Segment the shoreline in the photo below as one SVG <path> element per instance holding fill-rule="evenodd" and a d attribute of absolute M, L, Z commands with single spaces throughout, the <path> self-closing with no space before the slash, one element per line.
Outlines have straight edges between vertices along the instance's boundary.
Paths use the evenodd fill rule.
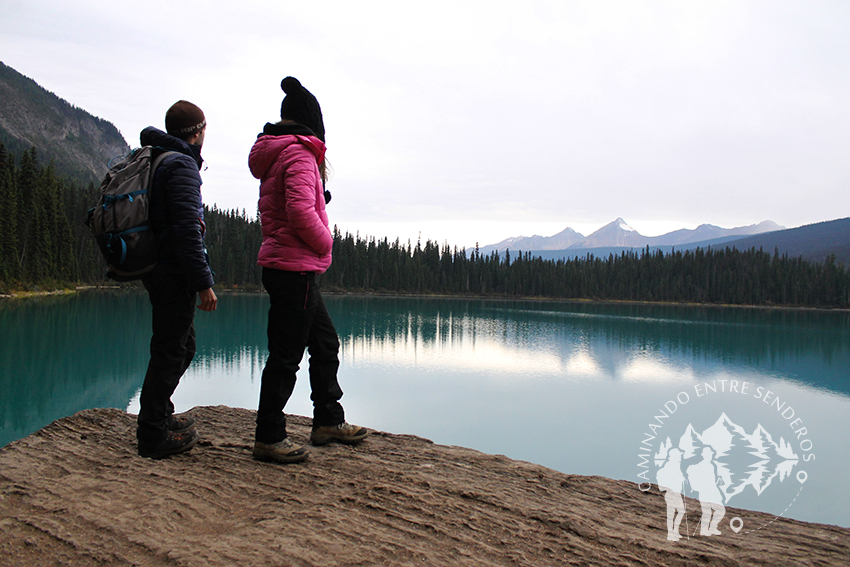
<path fill-rule="evenodd" d="M 578 304 L 623 305 L 681 307 L 725 308 L 742 309 L 757 309 L 766 310 L 830 312 L 850 313 L 850 308 L 836 307 L 816 307 L 800 305 L 750 305 L 688 302 L 644 301 L 607 299 L 561 298 L 524 296 L 505 296 L 413 293 L 323 290 L 323 295 L 332 295 L 359 297 L 386 297 L 436 299 L 462 299 L 531 302 L 573 303 Z M 81 291 L 100 290 L 142 290 L 142 286 L 100 285 L 80 285 L 71 288 L 43 291 L 14 291 L 7 293 L 0 293 L 0 299 L 21 299 L 74 294 Z M 221 288 L 216 290 L 216 294 L 253 294 L 264 293 L 263 289 L 249 290 L 234 288 Z"/>
<path fill-rule="evenodd" d="M 681 541 L 667 541 L 665 496 L 655 488 L 643 493 L 635 482 L 561 473 L 539 465 L 456 446 L 439 445 L 420 437 L 376 431 L 356 447 L 336 444 L 310 448 L 307 462 L 280 466 L 251 459 L 255 411 L 220 406 L 192 408 L 202 440 L 192 451 L 158 461 L 139 457 L 135 450 L 135 416 L 116 409 L 89 409 L 59 420 L 0 450 L 0 554 L 6 567 L 27 567 L 40 564 L 212 566 L 239 565 L 450 565 L 483 567 L 568 565 L 621 566 L 722 564 L 730 566 L 843 565 L 850 554 L 850 528 L 785 519 L 774 520 L 773 515 L 729 507 L 726 512 L 748 526 L 766 526 L 750 532 L 732 532 L 725 523 L 719 536 L 682 535 Z M 301 445 L 309 439 L 312 419 L 291 414 L 287 419 L 290 438 Z M 700 501 L 684 498 L 693 528 L 700 515 Z"/>

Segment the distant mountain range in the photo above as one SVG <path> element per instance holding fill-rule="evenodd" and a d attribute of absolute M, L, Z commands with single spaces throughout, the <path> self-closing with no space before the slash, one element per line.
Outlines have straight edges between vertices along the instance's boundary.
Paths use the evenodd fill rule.
<path fill-rule="evenodd" d="M 32 147 L 37 148 L 38 161 L 45 165 L 52 161 L 57 173 L 85 182 L 91 181 L 99 184 L 112 157 L 128 153 L 130 148 L 115 126 L 108 121 L 98 118 L 58 97 L 40 86 L 34 81 L 0 62 L 0 141 L 12 155 L 18 156 Z"/>
<path fill-rule="evenodd" d="M 479 253 L 488 254 L 494 250 L 531 251 L 579 249 L 588 249 L 608 247 L 641 248 L 647 246 L 675 246 L 718 239 L 754 235 L 786 228 L 768 220 L 755 225 L 726 229 L 710 224 L 703 224 L 692 230 L 686 229 L 677 230 L 657 237 L 648 237 L 641 235 L 620 217 L 586 237 L 570 228 L 550 237 L 537 236 L 527 237 L 522 236 L 509 238 L 498 243 L 479 248 Z"/>
<path fill-rule="evenodd" d="M 846 266 L 850 267 L 850 217 L 831 221 L 822 222 L 785 230 L 738 239 L 728 243 L 738 249 L 743 250 L 753 248 L 771 251 L 775 249 L 792 257 L 801 257 L 811 261 L 822 262 L 830 255 L 834 255 L 836 260 Z"/>
<path fill-rule="evenodd" d="M 510 238 L 495 244 L 479 247 L 479 253 L 487 255 L 495 251 L 501 253 L 508 249 L 513 254 L 521 252 L 548 259 L 568 259 L 592 254 L 597 257 L 605 257 L 625 251 L 639 249 L 661 250 L 665 252 L 722 246 L 745 250 L 755 247 L 771 252 L 775 250 L 793 257 L 801 257 L 811 261 L 822 262 L 832 253 L 840 263 L 850 267 L 850 218 L 840 219 L 789 229 L 768 220 L 757 224 L 727 229 L 705 223 L 694 229 L 681 229 L 657 237 L 647 237 L 640 234 L 620 217 L 586 237 L 570 228 L 550 237 L 539 236 Z"/>

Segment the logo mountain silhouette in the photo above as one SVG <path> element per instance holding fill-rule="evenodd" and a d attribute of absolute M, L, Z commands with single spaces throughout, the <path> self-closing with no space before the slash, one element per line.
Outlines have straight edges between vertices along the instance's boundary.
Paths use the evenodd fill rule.
<path fill-rule="evenodd" d="M 777 476 L 781 482 L 791 475 L 793 469 L 799 462 L 799 458 L 788 443 L 781 436 L 777 444 L 766 429 L 758 423 L 751 434 L 731 420 L 724 411 L 716 422 L 699 433 L 690 422 L 675 446 L 682 451 L 682 462 L 685 468 L 700 458 L 703 448 L 708 447 L 712 449 L 717 472 L 717 484 L 726 503 L 749 486 L 760 496 Z M 654 457 L 657 468 L 666 461 L 669 452 L 674 446 L 669 436 L 660 446 Z"/>

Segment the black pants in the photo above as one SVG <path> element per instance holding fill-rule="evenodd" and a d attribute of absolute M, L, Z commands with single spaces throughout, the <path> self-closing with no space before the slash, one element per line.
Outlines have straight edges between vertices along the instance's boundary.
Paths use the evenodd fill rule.
<path fill-rule="evenodd" d="M 275 443 L 286 438 L 286 422 L 283 410 L 294 389 L 298 369 L 306 347 L 309 354 L 309 372 L 314 408 L 314 426 L 333 425 L 344 422 L 344 410 L 339 402 L 343 393 L 337 381 L 339 340 L 315 280 L 315 274 L 282 271 L 263 267 L 262 280 L 270 298 L 268 325 L 269 358 L 263 371 L 256 427 L 256 440 L 265 443 Z"/>
<path fill-rule="evenodd" d="M 193 359 L 196 351 L 194 320 L 196 293 L 190 290 L 185 277 L 180 274 L 153 274 L 143 279 L 152 307 L 152 324 L 153 334 L 150 346 L 151 355 L 140 397 L 137 436 L 140 444 L 156 445 L 167 437 L 167 419 L 175 412 L 171 397 L 181 378 Z"/>

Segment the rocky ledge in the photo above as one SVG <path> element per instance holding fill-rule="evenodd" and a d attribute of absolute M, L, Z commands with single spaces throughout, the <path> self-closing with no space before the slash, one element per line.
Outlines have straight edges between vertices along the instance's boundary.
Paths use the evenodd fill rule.
<path fill-rule="evenodd" d="M 311 566 L 370 565 L 464 566 L 543 565 L 656 566 L 661 565 L 846 565 L 850 556 L 850 529 L 780 519 L 756 532 L 666 541 L 666 500 L 655 489 L 644 494 L 631 482 L 563 474 L 543 467 L 458 447 L 437 445 L 418 437 L 377 432 L 355 448 L 335 444 L 311 449 L 310 459 L 304 464 L 278 465 L 256 462 L 250 457 L 254 412 L 224 407 L 193 408 L 203 440 L 191 452 L 159 461 L 139 458 L 134 451 L 134 416 L 115 409 L 87 410 L 54 423 L 28 437 L 0 449 L 0 563 L 6 567 L 51 565 L 230 566 L 290 565 Z M 293 415 L 289 431 L 295 440 L 306 444 L 311 420 Z M 730 508 L 726 510 L 749 525 L 763 525 L 772 518 L 764 514 Z M 699 502 L 687 499 L 689 513 L 699 515 Z"/>

